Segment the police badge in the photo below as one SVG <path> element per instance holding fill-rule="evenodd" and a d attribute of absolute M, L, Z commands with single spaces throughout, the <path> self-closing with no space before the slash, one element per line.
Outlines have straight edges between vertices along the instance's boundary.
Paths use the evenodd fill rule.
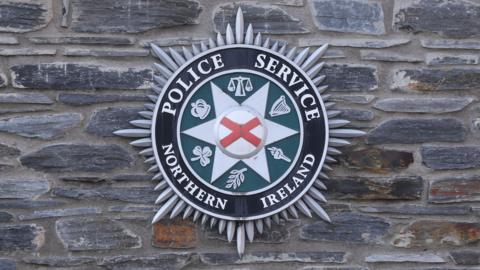
<path fill-rule="evenodd" d="M 130 122 L 137 128 L 115 131 L 116 135 L 135 138 L 131 145 L 145 148 L 140 152 L 152 166 L 148 171 L 157 173 L 152 179 L 159 182 L 155 189 L 160 193 L 155 203 L 162 205 L 152 220 L 153 224 L 168 215 L 171 219 L 182 214 L 184 219 L 193 215 L 193 221 L 201 219 L 201 223 L 217 226 L 220 234 L 226 231 L 228 242 L 236 236 L 237 250 L 240 255 L 244 254 L 245 238 L 253 242 L 255 232 L 262 233 L 265 227 L 270 227 L 272 220 L 277 223 L 292 216 L 298 219 L 298 211 L 311 218 L 313 213 L 329 223 L 330 219 L 320 204 L 327 202 L 321 191 L 327 190 L 321 179 L 329 178 L 324 172 L 332 169 L 324 163 L 337 162 L 333 156 L 340 154 L 338 147 L 350 144 L 344 139 L 364 135 L 360 130 L 342 128 L 350 122 L 334 118 L 341 113 L 332 109 L 334 103 L 326 102 L 330 96 L 324 94 L 328 86 L 322 86 L 325 76 L 319 74 L 325 62 L 318 62 L 328 48 L 327 43 L 309 54 L 309 47 L 299 51 L 295 48 L 288 50 L 286 46 L 263 38 L 259 32 L 255 37 L 251 23 L 244 32 L 243 12 L 239 8 L 236 17 L 235 32 L 228 24 L 225 37 L 218 33 L 215 41 L 210 38 L 208 44 L 192 45 L 192 49 L 182 48 L 182 53 L 170 48 L 167 52 L 152 44 L 153 52 L 162 63 L 155 64 L 157 74 L 150 98 L 155 104 L 145 104 L 147 110 L 139 113 L 144 119 Z"/>

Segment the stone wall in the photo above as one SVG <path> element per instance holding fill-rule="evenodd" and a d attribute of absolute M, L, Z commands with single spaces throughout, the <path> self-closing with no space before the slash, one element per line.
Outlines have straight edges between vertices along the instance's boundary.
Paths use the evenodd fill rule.
<path fill-rule="evenodd" d="M 480 2 L 472 0 L 281 0 L 231 2 L 212 0 L 0 0 L 0 103 L 0 269 L 320 269 L 478 269 L 480 265 L 480 85 Z M 319 46 L 327 42 L 332 45 L 325 57 L 328 64 L 323 71 L 343 117 L 352 121 L 351 125 L 365 130 L 367 134 L 347 149 L 327 182 L 329 203 L 326 207 L 333 220 L 330 225 L 316 219 L 287 220 L 283 226 L 277 225 L 247 246 L 247 254 L 240 260 L 234 247 L 209 227 L 178 219 L 151 226 L 150 221 L 156 208 L 153 203 L 157 195 L 142 159 L 125 139 L 114 137 L 112 131 L 126 127 L 141 109 L 151 82 L 153 57 L 148 47 L 149 41 L 164 46 L 182 46 L 201 41 L 224 29 L 239 4 L 245 12 L 245 19 L 271 38 L 287 41 L 292 46 Z"/>

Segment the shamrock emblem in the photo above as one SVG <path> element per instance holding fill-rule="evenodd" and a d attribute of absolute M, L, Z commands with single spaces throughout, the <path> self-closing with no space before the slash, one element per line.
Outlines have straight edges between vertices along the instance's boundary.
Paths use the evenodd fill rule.
<path fill-rule="evenodd" d="M 195 161 L 199 160 L 201 166 L 203 167 L 207 166 L 210 162 L 210 158 L 212 155 L 212 150 L 207 146 L 203 147 L 203 149 L 199 146 L 195 146 L 192 152 L 196 156 L 191 158 L 191 161 Z"/>

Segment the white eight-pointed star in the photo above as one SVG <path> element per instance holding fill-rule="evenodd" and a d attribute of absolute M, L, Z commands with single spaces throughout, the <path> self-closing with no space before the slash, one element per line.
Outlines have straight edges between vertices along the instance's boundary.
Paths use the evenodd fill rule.
<path fill-rule="evenodd" d="M 213 160 L 213 167 L 210 182 L 214 182 L 238 162 L 242 161 L 268 182 L 271 182 L 267 160 L 267 154 L 265 150 L 265 146 L 291 136 L 298 133 L 297 131 L 276 123 L 265 118 L 266 108 L 270 82 L 268 82 L 240 104 L 214 84 L 210 82 L 216 118 L 181 132 L 187 135 L 216 146 L 215 153 Z M 222 131 L 217 126 L 220 118 L 233 108 L 239 108 L 240 112 L 243 109 L 257 114 L 261 118 L 261 122 L 264 126 L 265 134 L 260 130 L 252 129 L 251 133 L 263 139 L 263 140 L 256 151 L 250 151 L 255 154 L 244 158 L 232 157 L 228 153 L 218 140 L 218 133 Z M 238 138 L 238 141 L 246 142 L 244 138 Z M 252 119 L 244 119 L 248 121 Z"/>

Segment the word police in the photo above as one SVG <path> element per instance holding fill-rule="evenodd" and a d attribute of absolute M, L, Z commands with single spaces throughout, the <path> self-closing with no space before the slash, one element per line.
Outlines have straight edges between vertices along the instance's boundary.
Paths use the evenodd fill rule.
<path fill-rule="evenodd" d="M 168 113 L 174 115 L 176 114 L 176 109 L 174 109 L 172 104 L 177 104 L 181 102 L 184 97 L 183 92 L 188 92 L 194 83 L 198 81 L 201 77 L 200 78 L 199 74 L 204 75 L 208 75 L 213 71 L 224 67 L 224 64 L 220 54 L 215 54 L 208 58 L 199 61 L 195 68 L 191 67 L 186 71 L 190 77 L 187 83 L 182 78 L 178 78 L 176 82 L 176 87 L 169 90 L 167 94 L 168 101 L 163 104 L 162 109 L 162 113 Z"/>
<path fill-rule="evenodd" d="M 284 64 L 278 59 L 272 56 L 268 56 L 265 54 L 258 54 L 255 62 L 253 66 L 258 69 L 262 69 L 273 74 L 288 85 L 288 87 L 299 99 L 301 106 L 305 109 L 304 114 L 307 122 L 316 118 L 320 118 L 321 114 L 319 107 L 314 96 L 313 90 L 296 71 L 292 70 L 289 66 Z M 181 103 L 184 97 L 184 93 L 188 92 L 194 83 L 200 80 L 201 76 L 208 75 L 214 71 L 225 67 L 221 54 L 215 54 L 198 62 L 194 67 L 190 67 L 187 71 L 189 77 L 187 81 L 182 78 L 178 78 L 175 83 L 175 87 L 169 89 L 167 94 L 167 100 L 163 103 L 161 112 L 175 115 L 177 110 L 175 105 Z"/>

